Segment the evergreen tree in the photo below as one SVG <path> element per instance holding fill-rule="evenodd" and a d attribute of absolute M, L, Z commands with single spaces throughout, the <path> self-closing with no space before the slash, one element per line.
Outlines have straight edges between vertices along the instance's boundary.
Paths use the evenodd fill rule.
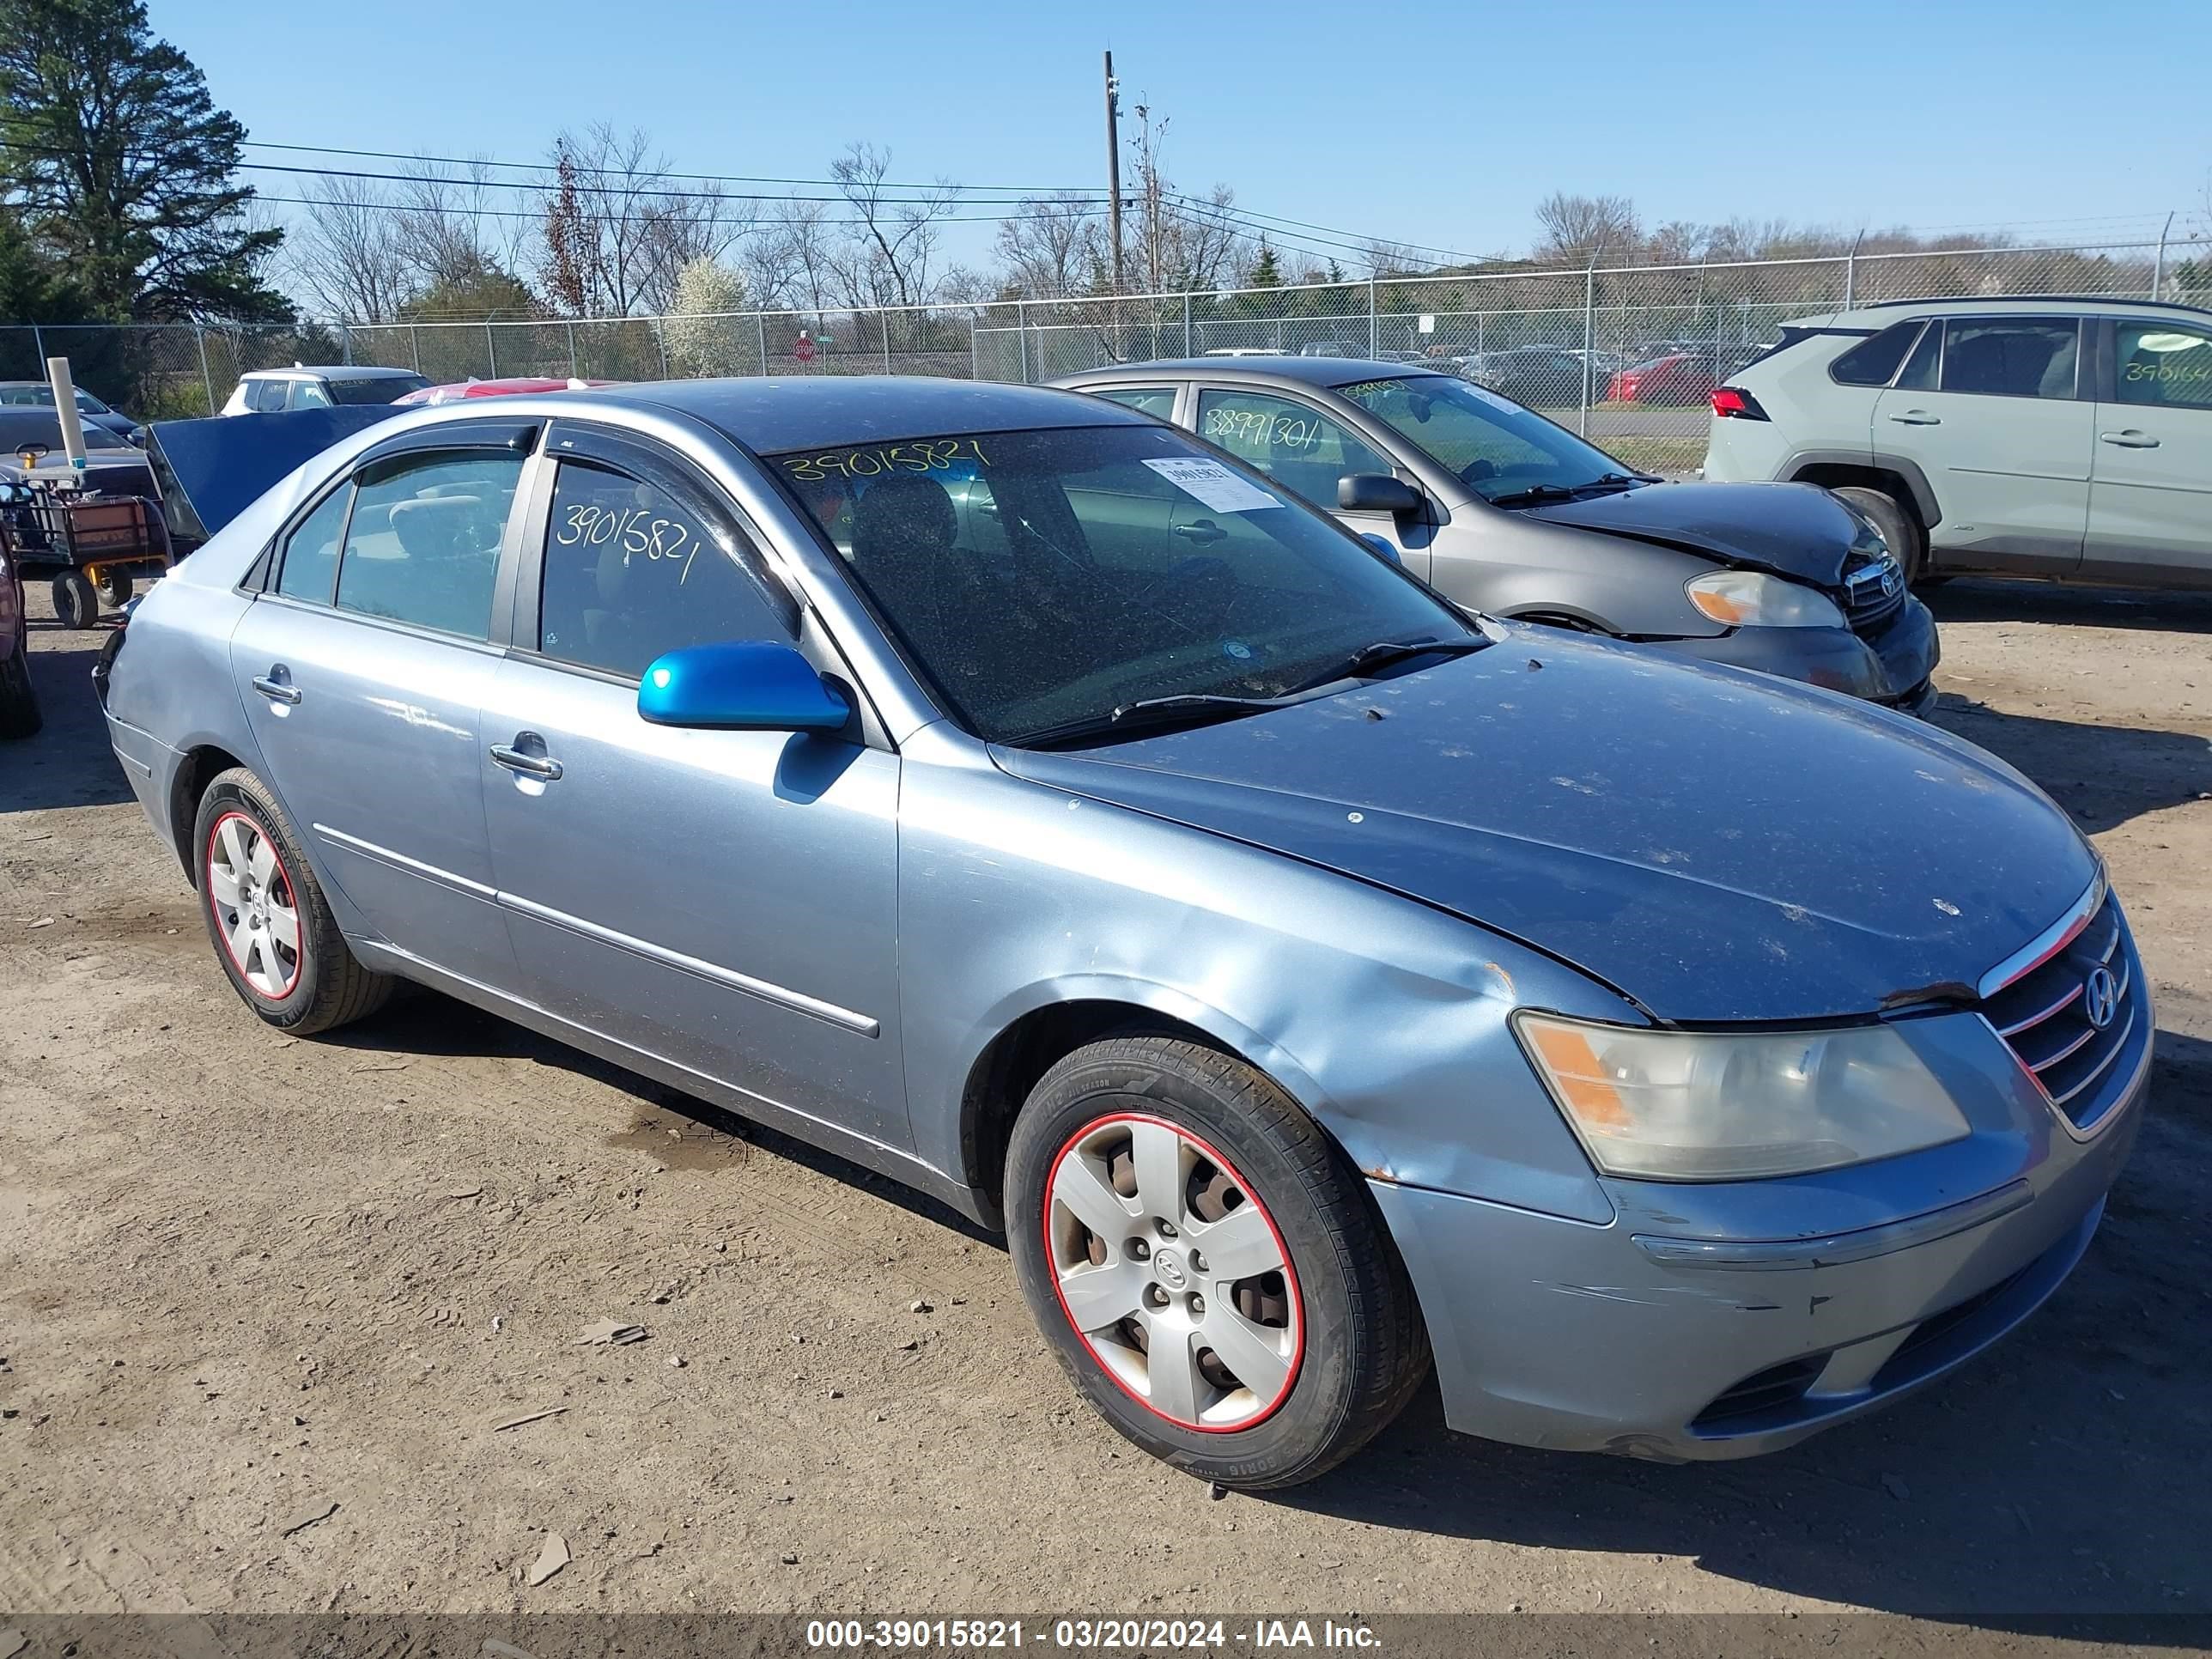
<path fill-rule="evenodd" d="M 142 0 L 0 0 L 0 187 L 33 241 L 68 270 L 92 316 L 151 321 L 198 315 L 238 321 L 284 319 L 291 305 L 262 282 L 259 270 L 282 240 L 282 230 L 250 227 L 246 212 L 253 191 L 235 179 L 245 129 L 211 103 L 202 73 L 179 50 L 152 35 Z"/>

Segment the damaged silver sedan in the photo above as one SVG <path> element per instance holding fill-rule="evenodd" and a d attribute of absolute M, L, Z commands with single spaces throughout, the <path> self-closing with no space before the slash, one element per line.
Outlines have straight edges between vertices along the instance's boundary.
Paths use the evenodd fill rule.
<path fill-rule="evenodd" d="M 1838 695 L 1611 642 L 1468 619 L 1332 521 L 1171 428 L 1072 393 L 947 382 L 830 379 L 645 386 L 427 409 L 345 438 L 279 482 L 145 599 L 105 664 L 110 734 L 146 814 L 201 896 L 215 962 L 253 1015 L 302 1035 L 370 1015 L 399 980 L 425 984 L 842 1153 L 1006 1231 L 1014 1273 L 1060 1363 L 1117 1431 L 1198 1476 L 1255 1488 L 1305 1480 L 1353 1453 L 1436 1371 L 1452 1427 L 1526 1444 L 1693 1459 L 1775 1449 L 1937 1378 L 2026 1319 L 2081 1257 L 2137 1127 L 2154 1022 L 2141 963 L 2095 855 L 2061 811 L 2008 767 L 1938 731 Z"/>

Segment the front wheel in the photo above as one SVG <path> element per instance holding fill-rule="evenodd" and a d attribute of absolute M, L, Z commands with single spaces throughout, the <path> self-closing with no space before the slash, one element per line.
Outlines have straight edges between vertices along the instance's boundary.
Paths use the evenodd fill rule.
<path fill-rule="evenodd" d="M 240 767 L 218 775 L 204 793 L 195 825 L 196 873 L 208 930 L 222 966 L 242 1000 L 268 1024 L 296 1035 L 320 1032 L 363 1017 L 387 1001 L 394 982 L 364 968 L 349 949 L 282 808 L 252 772 Z"/>
<path fill-rule="evenodd" d="M 134 592 L 134 580 L 128 571 L 106 571 L 101 574 L 96 584 L 97 592 L 110 608 L 121 609 L 129 602 Z"/>
<path fill-rule="evenodd" d="M 70 570 L 54 577 L 51 585 L 51 594 L 58 621 L 64 628 L 74 630 L 90 629 L 98 624 L 100 611 L 99 592 L 91 580 L 82 571 Z"/>
<path fill-rule="evenodd" d="M 1426 1375 L 1430 1352 L 1408 1279 L 1364 1184 L 1316 1124 L 1273 1082 L 1231 1055 L 1166 1036 L 1132 1036 L 1097 1042 L 1065 1058 L 1037 1084 L 1016 1124 L 1008 1153 L 1006 1204 L 1017 1279 L 1058 1358 L 1100 1414 L 1141 1449 L 1201 1479 L 1248 1490 L 1284 1487 L 1314 1478 L 1351 1455 L 1396 1416 Z"/>

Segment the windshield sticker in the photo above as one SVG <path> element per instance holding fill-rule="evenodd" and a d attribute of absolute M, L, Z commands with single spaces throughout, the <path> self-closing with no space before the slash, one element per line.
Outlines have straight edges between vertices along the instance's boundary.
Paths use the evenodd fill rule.
<path fill-rule="evenodd" d="M 1142 463 L 1179 489 L 1215 511 L 1237 513 L 1278 507 L 1282 502 L 1236 475 L 1218 462 L 1200 458 L 1145 459 Z"/>
<path fill-rule="evenodd" d="M 878 448 L 828 453 L 816 455 L 783 458 L 781 462 L 795 482 L 815 483 L 831 477 L 858 479 L 885 475 L 919 474 L 950 471 L 963 462 L 988 466 L 991 461 L 974 438 L 911 442 Z"/>

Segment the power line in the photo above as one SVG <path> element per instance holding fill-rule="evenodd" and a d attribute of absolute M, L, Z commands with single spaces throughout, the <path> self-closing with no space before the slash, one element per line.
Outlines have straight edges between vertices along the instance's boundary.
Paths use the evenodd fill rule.
<path fill-rule="evenodd" d="M 538 222 L 544 218 L 544 210 L 483 208 L 453 208 L 437 204 L 380 201 L 347 201 L 337 198 L 271 195 L 256 191 L 256 201 L 286 205 L 335 208 L 372 212 L 416 212 L 449 215 L 456 218 L 490 217 Z M 936 216 L 932 223 L 995 223 L 1039 217 L 1097 218 L 1109 211 L 1103 204 L 1062 212 Z M 738 218 L 704 215 L 689 222 L 738 228 L 770 228 L 791 223 L 790 220 L 771 216 Z M 862 222 L 859 220 L 842 217 L 824 222 L 843 225 Z"/>

